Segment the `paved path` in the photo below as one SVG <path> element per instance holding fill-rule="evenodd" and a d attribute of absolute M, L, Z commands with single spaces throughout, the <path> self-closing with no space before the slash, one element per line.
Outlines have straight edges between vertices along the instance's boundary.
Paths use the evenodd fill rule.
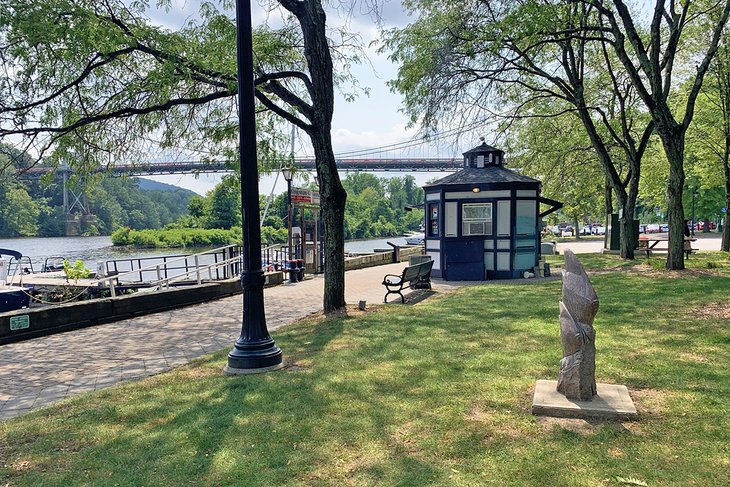
<path fill-rule="evenodd" d="M 242 314 L 242 299 L 239 295 L 188 307 L 0 346 L 0 419 L 12 417 L 55 402 L 69 396 L 110 386 L 118 382 L 163 372 L 199 356 L 226 348 L 230 349 L 240 333 Z M 297 284 L 285 284 L 264 290 L 268 329 L 274 330 L 322 309 L 323 278 L 320 274 Z M 382 277 L 387 273 L 400 273 L 406 264 L 401 263 L 346 272 L 346 303 L 355 304 L 362 300 L 372 303 L 381 303 L 384 295 Z M 457 284 L 434 280 L 434 289 L 441 291 L 468 283 Z"/>
<path fill-rule="evenodd" d="M 193 306 L 1 346 L 0 351 L 0 419 L 12 417 L 55 402 L 69 396 L 106 387 L 122 381 L 159 373 L 185 363 L 196 357 L 232 346 L 241 331 L 242 299 L 240 295 Z M 265 303 L 268 329 L 274 330 L 322 309 L 323 279 L 321 275 L 296 284 L 287 284 L 265 289 Z M 381 281 L 386 273 L 401 273 L 404 263 L 346 272 L 346 302 L 354 304 L 361 300 L 371 303 L 382 303 L 384 291 Z M 602 241 L 584 241 L 559 244 L 557 249 L 571 248 L 575 253 L 600 252 Z M 703 238 L 696 241 L 698 249 L 719 250 L 719 238 Z M 438 291 L 475 283 L 459 282 L 446 282 L 434 279 L 434 289 Z"/>

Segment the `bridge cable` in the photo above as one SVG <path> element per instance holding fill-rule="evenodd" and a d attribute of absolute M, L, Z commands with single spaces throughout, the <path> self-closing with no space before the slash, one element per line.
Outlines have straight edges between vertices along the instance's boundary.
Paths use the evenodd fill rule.
<path fill-rule="evenodd" d="M 273 201 L 274 193 L 276 187 L 278 183 L 278 179 L 283 167 L 284 161 L 283 157 L 280 163 L 279 169 L 276 174 L 275 180 L 268 198 L 266 206 L 264 210 L 263 216 L 260 223 L 263 228 L 264 222 L 267 216 L 270 206 Z M 292 125 L 291 140 L 291 156 L 293 160 L 293 156 L 294 158 L 296 127 L 293 123 Z M 291 225 L 290 221 L 288 224 Z"/>
<path fill-rule="evenodd" d="M 463 127 L 452 129 L 437 133 L 425 140 L 424 138 L 415 138 L 383 146 L 366 149 L 347 151 L 337 153 L 335 157 L 342 158 L 351 157 L 359 155 L 365 155 L 381 153 L 391 150 L 411 148 L 431 142 L 437 141 L 451 136 L 458 135 L 466 131 L 474 129 L 485 125 L 490 122 L 482 120 L 467 125 Z"/>

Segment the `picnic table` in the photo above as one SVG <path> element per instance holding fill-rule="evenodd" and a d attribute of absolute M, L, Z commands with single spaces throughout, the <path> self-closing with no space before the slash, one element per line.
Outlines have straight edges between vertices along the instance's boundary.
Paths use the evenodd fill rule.
<path fill-rule="evenodd" d="M 639 234 L 639 247 L 636 251 L 644 252 L 648 258 L 652 252 L 668 252 L 668 243 L 666 247 L 658 247 L 656 246 L 662 242 L 669 242 L 668 236 L 664 235 L 659 235 Z M 684 251 L 688 259 L 691 254 L 697 251 L 691 247 L 691 242 L 696 241 L 696 238 L 688 237 L 684 237 Z"/>

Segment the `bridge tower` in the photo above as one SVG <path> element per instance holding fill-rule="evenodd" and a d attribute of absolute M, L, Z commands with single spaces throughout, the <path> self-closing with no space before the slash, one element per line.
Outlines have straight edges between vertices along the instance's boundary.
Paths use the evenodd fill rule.
<path fill-rule="evenodd" d="M 69 182 L 69 177 L 72 172 L 65 160 L 59 172 L 62 176 L 63 190 L 63 205 L 65 220 L 65 230 L 66 236 L 77 236 L 83 234 L 91 225 L 95 226 L 97 222 L 96 216 L 91 213 L 89 206 L 87 197 L 85 191 L 86 182 L 84 178 L 78 191 L 70 187 Z"/>

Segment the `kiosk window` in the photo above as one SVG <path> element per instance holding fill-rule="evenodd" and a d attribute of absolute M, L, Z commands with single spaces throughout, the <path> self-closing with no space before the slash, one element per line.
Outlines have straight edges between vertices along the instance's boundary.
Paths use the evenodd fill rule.
<path fill-rule="evenodd" d="M 462 204 L 462 236 L 481 235 L 492 235 L 492 203 L 475 203 L 473 204 Z"/>

